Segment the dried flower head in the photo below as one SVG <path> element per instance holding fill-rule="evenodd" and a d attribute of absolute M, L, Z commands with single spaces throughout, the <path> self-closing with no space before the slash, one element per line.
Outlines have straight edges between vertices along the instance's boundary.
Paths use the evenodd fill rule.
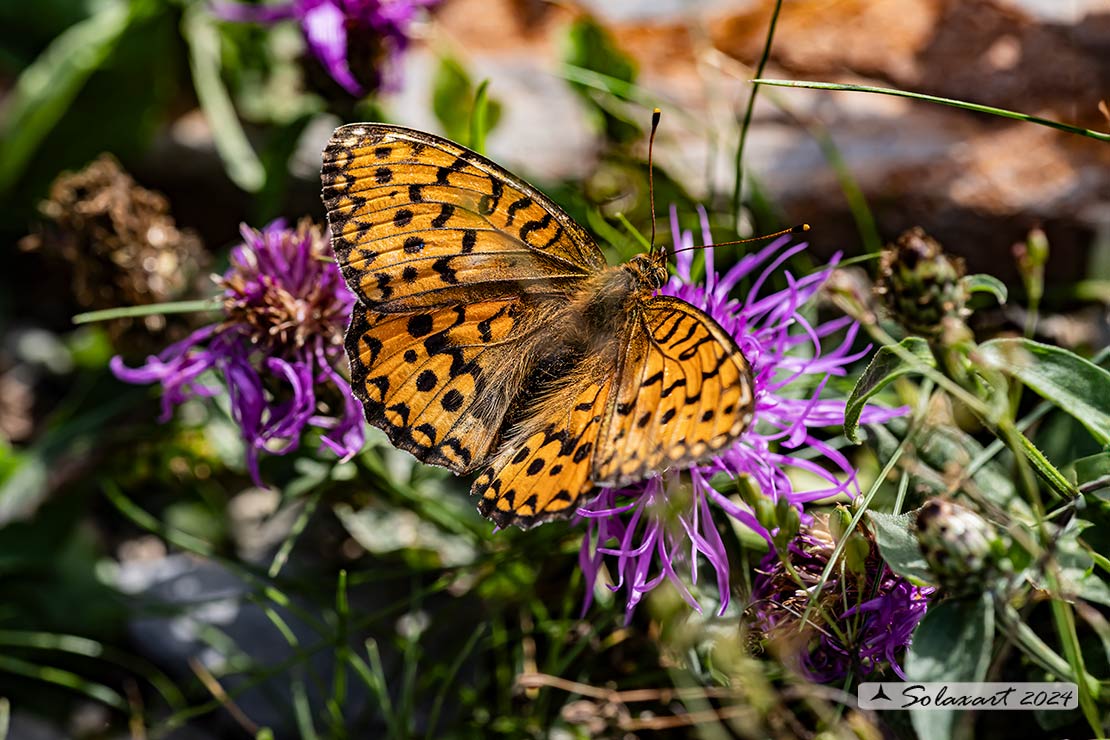
<path fill-rule="evenodd" d="M 822 586 L 821 578 L 838 541 L 830 532 L 827 517 L 817 517 L 812 526 L 804 528 L 780 553 L 772 551 L 757 569 L 748 615 L 753 628 L 813 680 L 825 682 L 838 680 L 852 672 L 858 677 L 866 677 L 888 665 L 903 679 L 899 656 L 910 643 L 913 632 L 924 615 L 932 588 L 918 587 L 894 573 L 883 562 L 870 534 L 859 530 L 841 535 L 853 539 L 845 546 L 845 555 Z M 809 618 L 803 627 L 800 619 L 809 611 Z"/>
<path fill-rule="evenodd" d="M 962 320 L 968 313 L 966 307 L 967 293 L 961 281 L 965 273 L 963 259 L 946 254 L 941 245 L 920 227 L 914 227 L 901 235 L 896 242 L 885 249 L 880 258 L 879 275 L 875 289 L 885 300 L 890 311 L 901 324 L 911 331 L 928 336 L 939 334 L 945 318 Z"/>
<path fill-rule="evenodd" d="M 139 186 L 111 155 L 103 154 L 81 171 L 61 174 L 52 185 L 48 199 L 38 206 L 46 221 L 39 232 L 23 242 L 24 248 L 39 248 L 71 270 L 74 300 L 85 309 L 102 309 L 163 302 L 177 298 L 189 288 L 193 277 L 207 260 L 199 239 L 192 231 L 177 229 L 165 196 Z M 149 316 L 142 319 L 148 330 L 158 331 L 166 324 L 162 316 Z M 118 334 L 129 324 L 120 321 L 111 328 Z"/>
<path fill-rule="evenodd" d="M 202 328 L 135 369 L 127 368 L 119 357 L 112 358 L 112 370 L 120 379 L 135 383 L 161 382 L 163 389 L 163 420 L 169 420 L 175 406 L 191 396 L 213 396 L 221 389 L 201 384 L 201 376 L 210 369 L 220 373 L 230 398 L 232 413 L 246 443 L 248 467 L 255 481 L 260 483 L 258 459 L 260 453 L 284 454 L 296 449 L 306 426 L 322 429 L 322 444 L 346 459 L 360 450 L 364 441 L 361 409 L 351 394 L 349 383 L 334 368 L 343 355 L 342 334 L 355 300 L 346 288 L 321 229 L 305 220 L 292 230 L 277 221 L 260 231 L 242 227 L 243 244 L 233 250 L 229 270 L 214 280 L 223 289 L 222 320 Z"/>

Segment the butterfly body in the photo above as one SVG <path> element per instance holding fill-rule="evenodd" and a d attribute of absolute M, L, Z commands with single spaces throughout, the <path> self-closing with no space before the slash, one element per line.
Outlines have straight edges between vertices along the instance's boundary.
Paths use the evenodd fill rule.
<path fill-rule="evenodd" d="M 383 429 L 396 446 L 460 474 L 481 471 L 473 486 L 481 511 L 501 525 L 528 525 L 570 516 L 601 486 L 625 485 L 671 467 L 683 467 L 712 456 L 736 440 L 750 422 L 753 408 L 751 369 L 734 341 L 711 317 L 680 299 L 657 294 L 668 278 L 662 254 L 641 255 L 621 265 L 609 266 L 590 236 L 542 193 L 475 153 L 431 134 L 380 124 L 358 124 L 337 129 L 324 155 L 324 194 L 335 251 L 346 280 L 358 299 L 346 337 L 353 387 L 371 423 Z"/>

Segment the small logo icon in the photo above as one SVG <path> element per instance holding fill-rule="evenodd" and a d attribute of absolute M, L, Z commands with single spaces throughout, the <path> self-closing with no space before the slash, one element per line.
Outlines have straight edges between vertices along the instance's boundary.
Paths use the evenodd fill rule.
<path fill-rule="evenodd" d="M 877 692 L 871 697 L 871 701 L 879 701 L 877 700 L 891 701 L 891 698 L 886 694 L 882 685 L 880 684 Z"/>

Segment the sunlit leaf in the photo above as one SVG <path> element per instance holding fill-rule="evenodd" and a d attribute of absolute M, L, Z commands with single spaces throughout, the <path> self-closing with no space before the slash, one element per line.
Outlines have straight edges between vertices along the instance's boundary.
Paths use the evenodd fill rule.
<path fill-rule="evenodd" d="M 989 341 L 980 345 L 975 355 L 979 361 L 995 369 L 1018 379 L 1028 387 L 1081 422 L 1102 446 L 1110 443 L 1110 373 L 1087 360 L 1065 349 L 1020 338 L 1004 338 Z"/>
<path fill-rule="evenodd" d="M 875 511 L 868 511 L 867 515 L 883 560 L 896 573 L 919 585 L 931 584 L 932 577 L 913 532 L 913 515 L 909 513 L 897 516 Z"/>
<path fill-rule="evenodd" d="M 846 405 L 844 427 L 845 434 L 850 441 L 859 444 L 858 427 L 863 409 L 867 402 L 893 380 L 909 373 L 919 372 L 922 364 L 933 368 L 936 363 L 927 342 L 919 337 L 907 337 L 898 345 L 898 349 L 888 346 L 881 347 L 872 359 L 853 389 Z M 917 364 L 905 361 L 901 353 L 908 353 L 917 360 Z"/>

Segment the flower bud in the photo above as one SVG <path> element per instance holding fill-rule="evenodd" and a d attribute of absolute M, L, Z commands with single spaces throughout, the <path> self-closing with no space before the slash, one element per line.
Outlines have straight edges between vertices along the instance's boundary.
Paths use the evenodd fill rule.
<path fill-rule="evenodd" d="M 934 498 L 927 501 L 918 511 L 914 526 L 914 531 L 924 558 L 939 584 L 949 590 L 960 592 L 973 589 L 981 582 L 983 573 L 994 566 L 998 535 L 994 527 L 974 511 L 948 499 Z"/>
<path fill-rule="evenodd" d="M 893 316 L 910 331 L 927 336 L 938 335 L 944 317 L 963 318 L 968 312 L 966 308 L 967 294 L 960 281 L 965 272 L 963 260 L 946 254 L 940 244 L 917 226 L 901 234 L 895 244 L 888 246 L 881 255 L 878 279 L 874 290 L 884 298 Z"/>

